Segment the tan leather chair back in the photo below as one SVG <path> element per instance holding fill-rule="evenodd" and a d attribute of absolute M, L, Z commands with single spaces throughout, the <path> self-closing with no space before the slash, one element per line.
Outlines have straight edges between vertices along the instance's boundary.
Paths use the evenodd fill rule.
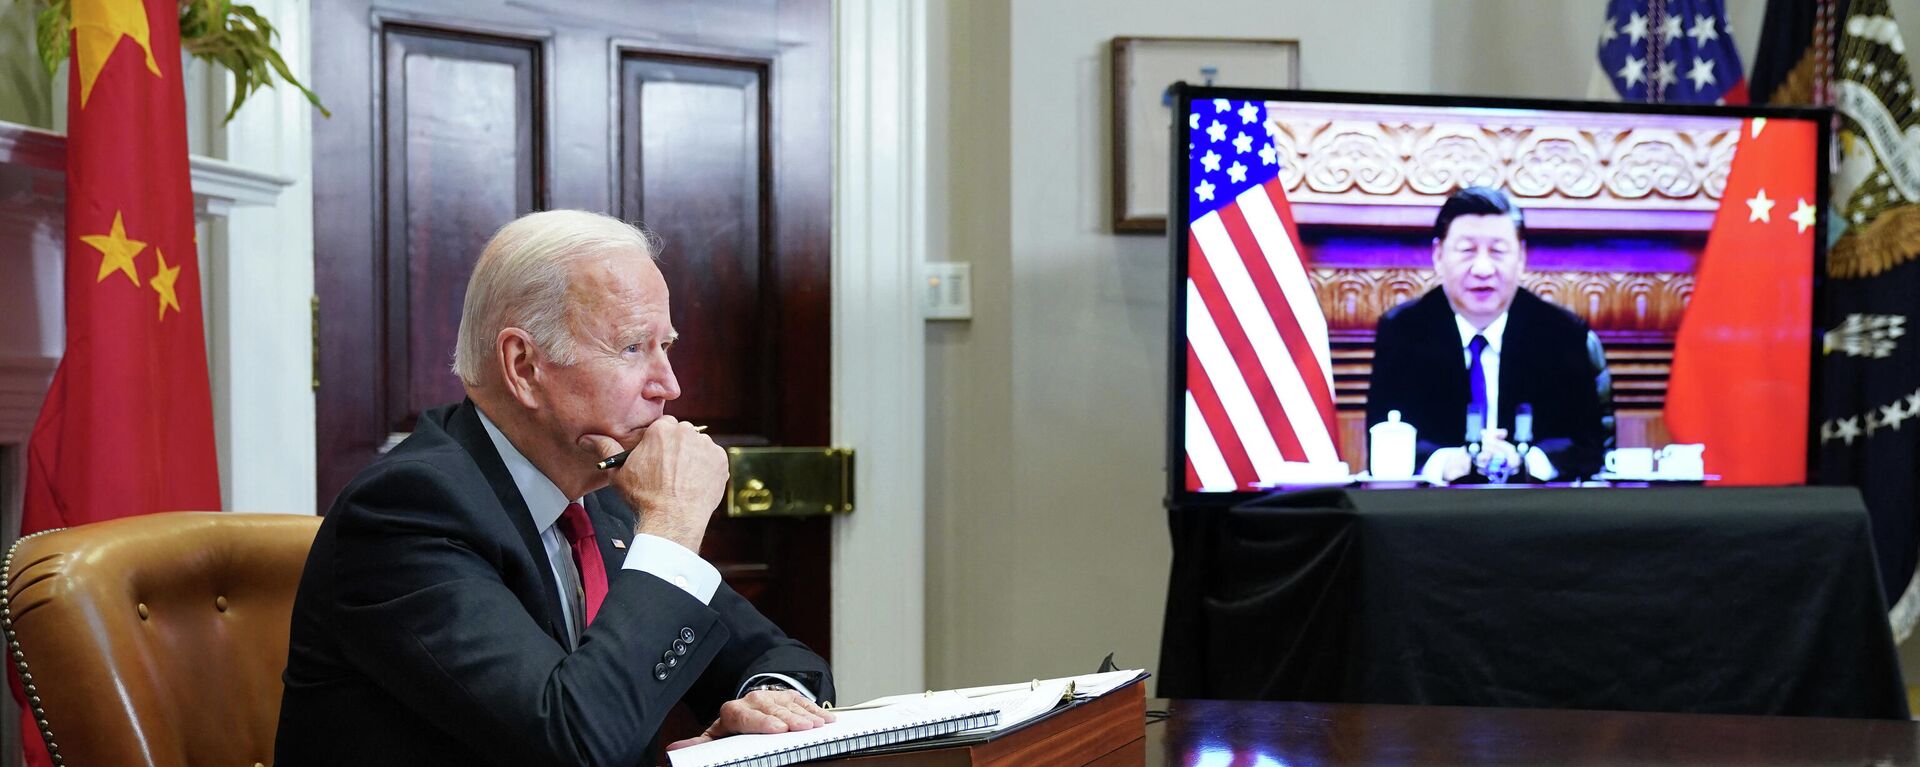
<path fill-rule="evenodd" d="M 320 520 L 316 516 L 204 512 L 150 514 L 23 537 L 7 554 L 4 572 L 5 624 L 11 660 L 26 686 L 41 730 L 58 762 L 69 767 L 109 767 L 270 764 L 281 697 L 293 597 Z"/>

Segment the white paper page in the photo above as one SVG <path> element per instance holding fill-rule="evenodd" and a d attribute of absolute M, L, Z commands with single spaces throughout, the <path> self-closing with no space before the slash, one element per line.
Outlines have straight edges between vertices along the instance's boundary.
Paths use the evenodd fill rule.
<path fill-rule="evenodd" d="M 1045 714 L 1062 703 L 1067 693 L 1068 680 L 1061 679 L 1042 683 L 1037 690 L 1017 690 L 973 698 L 974 702 L 994 706 L 1000 713 L 998 722 L 994 725 L 955 732 L 955 736 L 995 732 L 1006 730 Z"/>
<path fill-rule="evenodd" d="M 1074 693 L 1076 697 L 1098 697 L 1138 677 L 1143 673 L 1144 669 L 1130 669 L 1034 681 L 964 688 L 949 691 L 970 698 L 978 698 L 1015 692 L 1030 692 L 1038 686 L 1071 681 L 1075 687 Z M 907 693 L 878 698 L 840 710 L 859 710 L 878 706 L 893 705 L 926 697 L 926 693 Z"/>

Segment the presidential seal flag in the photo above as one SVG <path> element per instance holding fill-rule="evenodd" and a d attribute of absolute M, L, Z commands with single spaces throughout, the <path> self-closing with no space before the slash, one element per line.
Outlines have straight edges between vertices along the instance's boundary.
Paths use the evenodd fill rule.
<path fill-rule="evenodd" d="M 1920 474 L 1920 351 L 1908 335 L 1920 297 L 1920 153 L 1908 135 L 1920 128 L 1920 99 L 1911 80 L 1904 44 L 1887 0 L 1854 0 L 1840 30 L 1832 89 L 1838 117 L 1829 224 L 1834 231 L 1822 294 L 1818 471 L 1823 483 L 1858 485 L 1871 512 L 1882 579 L 1890 599 L 1897 597 L 1891 616 L 1898 639 L 1905 640 L 1920 613 L 1920 592 L 1914 578 L 1920 539 L 1916 539 L 1916 476 Z"/>
<path fill-rule="evenodd" d="M 68 95 L 64 292 L 65 351 L 30 437 L 21 534 L 150 512 L 219 509 L 220 503 L 189 168 L 176 0 L 72 0 Z M 36 724 L 30 715 L 23 724 L 31 764 L 51 762 L 38 743 Z"/>

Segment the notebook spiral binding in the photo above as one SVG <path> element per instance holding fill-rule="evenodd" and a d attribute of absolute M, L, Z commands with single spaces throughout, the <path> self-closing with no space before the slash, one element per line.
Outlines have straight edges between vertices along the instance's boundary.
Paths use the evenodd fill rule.
<path fill-rule="evenodd" d="M 999 715 L 996 710 L 983 713 L 948 719 L 917 723 L 908 727 L 856 733 L 829 741 L 757 754 L 723 764 L 717 767 L 774 767 L 838 755 L 867 748 L 940 736 L 978 727 L 996 725 Z"/>

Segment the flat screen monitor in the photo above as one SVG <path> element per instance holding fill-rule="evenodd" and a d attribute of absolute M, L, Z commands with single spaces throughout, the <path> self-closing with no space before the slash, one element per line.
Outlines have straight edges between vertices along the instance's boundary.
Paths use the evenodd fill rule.
<path fill-rule="evenodd" d="M 1788 486 L 1806 481 L 1815 268 L 1824 254 L 1827 115 L 1823 110 L 1648 105 L 1213 88 L 1173 87 L 1169 236 L 1173 262 L 1168 441 L 1170 497 L 1175 504 L 1216 502 L 1275 488 L 1344 482 L 1349 475 L 1410 485 L 1684 482 Z"/>

